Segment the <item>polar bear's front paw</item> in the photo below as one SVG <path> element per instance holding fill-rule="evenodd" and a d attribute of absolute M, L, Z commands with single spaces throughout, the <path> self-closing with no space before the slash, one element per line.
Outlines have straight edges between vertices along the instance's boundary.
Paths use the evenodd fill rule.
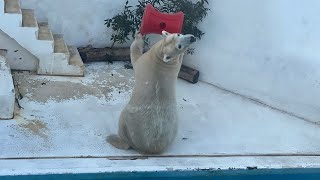
<path fill-rule="evenodd" d="M 134 39 L 135 43 L 135 44 L 140 50 L 141 52 L 144 46 L 144 42 L 143 35 L 139 32 L 141 31 L 136 31 L 135 36 L 135 41 Z"/>
<path fill-rule="evenodd" d="M 141 31 L 136 31 L 135 35 L 135 39 L 138 40 L 143 39 L 143 35 L 139 32 Z"/>

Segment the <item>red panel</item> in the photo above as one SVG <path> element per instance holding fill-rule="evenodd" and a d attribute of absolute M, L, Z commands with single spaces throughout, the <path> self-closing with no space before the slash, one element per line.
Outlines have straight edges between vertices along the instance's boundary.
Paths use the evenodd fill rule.
<path fill-rule="evenodd" d="M 179 12 L 174 14 L 162 13 L 156 10 L 151 4 L 147 4 L 143 17 L 140 31 L 142 35 L 155 33 L 153 34 L 161 34 L 163 30 L 164 30 L 170 33 L 181 33 L 183 23 L 184 19 L 184 14 L 183 12 Z"/>

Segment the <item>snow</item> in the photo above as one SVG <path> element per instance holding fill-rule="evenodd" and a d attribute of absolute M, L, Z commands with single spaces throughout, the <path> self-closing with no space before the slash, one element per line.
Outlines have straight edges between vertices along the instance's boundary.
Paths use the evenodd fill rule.
<path fill-rule="evenodd" d="M 2 145 L 0 151 L 0 174 L 23 174 L 34 168 L 33 173 L 62 172 L 113 171 L 118 169 L 125 170 L 162 170 L 166 167 L 182 169 L 193 168 L 205 168 L 232 167 L 236 165 L 244 168 L 248 165 L 255 164 L 264 167 L 279 167 L 283 164 L 294 168 L 299 164 L 293 156 L 301 156 L 306 166 L 318 166 L 320 161 L 310 160 L 307 156 L 318 156 L 320 147 L 319 143 L 320 137 L 319 126 L 276 110 L 202 82 L 191 84 L 182 80 L 178 81 L 177 87 L 180 121 L 178 134 L 174 142 L 166 152 L 158 157 L 151 157 L 143 160 L 131 161 L 127 164 L 119 160 L 109 160 L 125 158 L 124 159 L 141 155 L 132 150 L 126 151 L 116 149 L 106 142 L 106 136 L 117 132 L 117 123 L 120 112 L 129 99 L 133 83 L 132 70 L 123 69 L 123 63 L 117 63 L 110 65 L 102 63 L 87 64 L 87 75 L 83 78 L 57 77 L 43 77 L 24 73 L 15 75 L 19 80 L 22 93 L 24 97 L 20 102 L 23 109 L 16 113 L 14 120 L 0 122 L 0 141 Z M 51 98 L 44 98 L 36 94 L 45 95 Z M 8 165 L 8 168 L 1 169 L 4 164 Z M 15 164 L 20 164 L 15 168 L 11 167 Z M 16 170 L 10 172 L 10 167 Z M 188 162 L 196 163 L 191 166 Z M 85 81 L 84 85 L 78 84 Z M 269 155 L 271 159 L 264 157 Z M 220 162 L 219 157 L 224 158 Z M 115 165 L 111 169 L 110 164 Z M 221 163 L 215 164 L 216 160 Z M 273 164 L 280 161 L 281 158 L 281 163 Z"/>

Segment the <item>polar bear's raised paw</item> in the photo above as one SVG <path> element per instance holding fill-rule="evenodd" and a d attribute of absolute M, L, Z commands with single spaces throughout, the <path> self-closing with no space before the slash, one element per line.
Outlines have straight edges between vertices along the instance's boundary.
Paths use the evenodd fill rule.
<path fill-rule="evenodd" d="M 131 62 L 134 68 L 134 65 L 137 59 L 138 59 L 142 56 L 143 52 L 144 44 L 143 35 L 139 32 L 141 31 L 136 31 L 135 36 L 135 38 L 132 44 L 131 43 L 130 52 Z"/>
<path fill-rule="evenodd" d="M 136 31 L 135 34 L 135 39 L 143 39 L 143 36 L 140 31 Z"/>

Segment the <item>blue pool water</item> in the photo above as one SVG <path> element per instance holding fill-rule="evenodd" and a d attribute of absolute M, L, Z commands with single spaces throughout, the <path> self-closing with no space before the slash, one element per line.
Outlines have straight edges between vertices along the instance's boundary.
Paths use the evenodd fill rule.
<path fill-rule="evenodd" d="M 0 176 L 0 179 L 8 180 L 12 180 L 16 179 L 19 180 L 40 179 L 38 180 L 46 179 L 52 180 L 83 179 L 121 179 L 119 180 L 132 179 L 136 180 L 145 179 L 171 179 L 175 180 L 179 179 L 194 180 L 205 180 L 209 179 L 218 180 L 267 180 L 271 179 L 274 180 L 284 180 L 288 179 L 293 180 L 320 180 L 320 169 L 264 169 L 262 170 L 256 169 L 252 170 L 204 170 L 192 171 L 152 172 L 142 172 L 104 173 L 82 174 L 58 174 L 36 175 L 10 176 Z"/>

